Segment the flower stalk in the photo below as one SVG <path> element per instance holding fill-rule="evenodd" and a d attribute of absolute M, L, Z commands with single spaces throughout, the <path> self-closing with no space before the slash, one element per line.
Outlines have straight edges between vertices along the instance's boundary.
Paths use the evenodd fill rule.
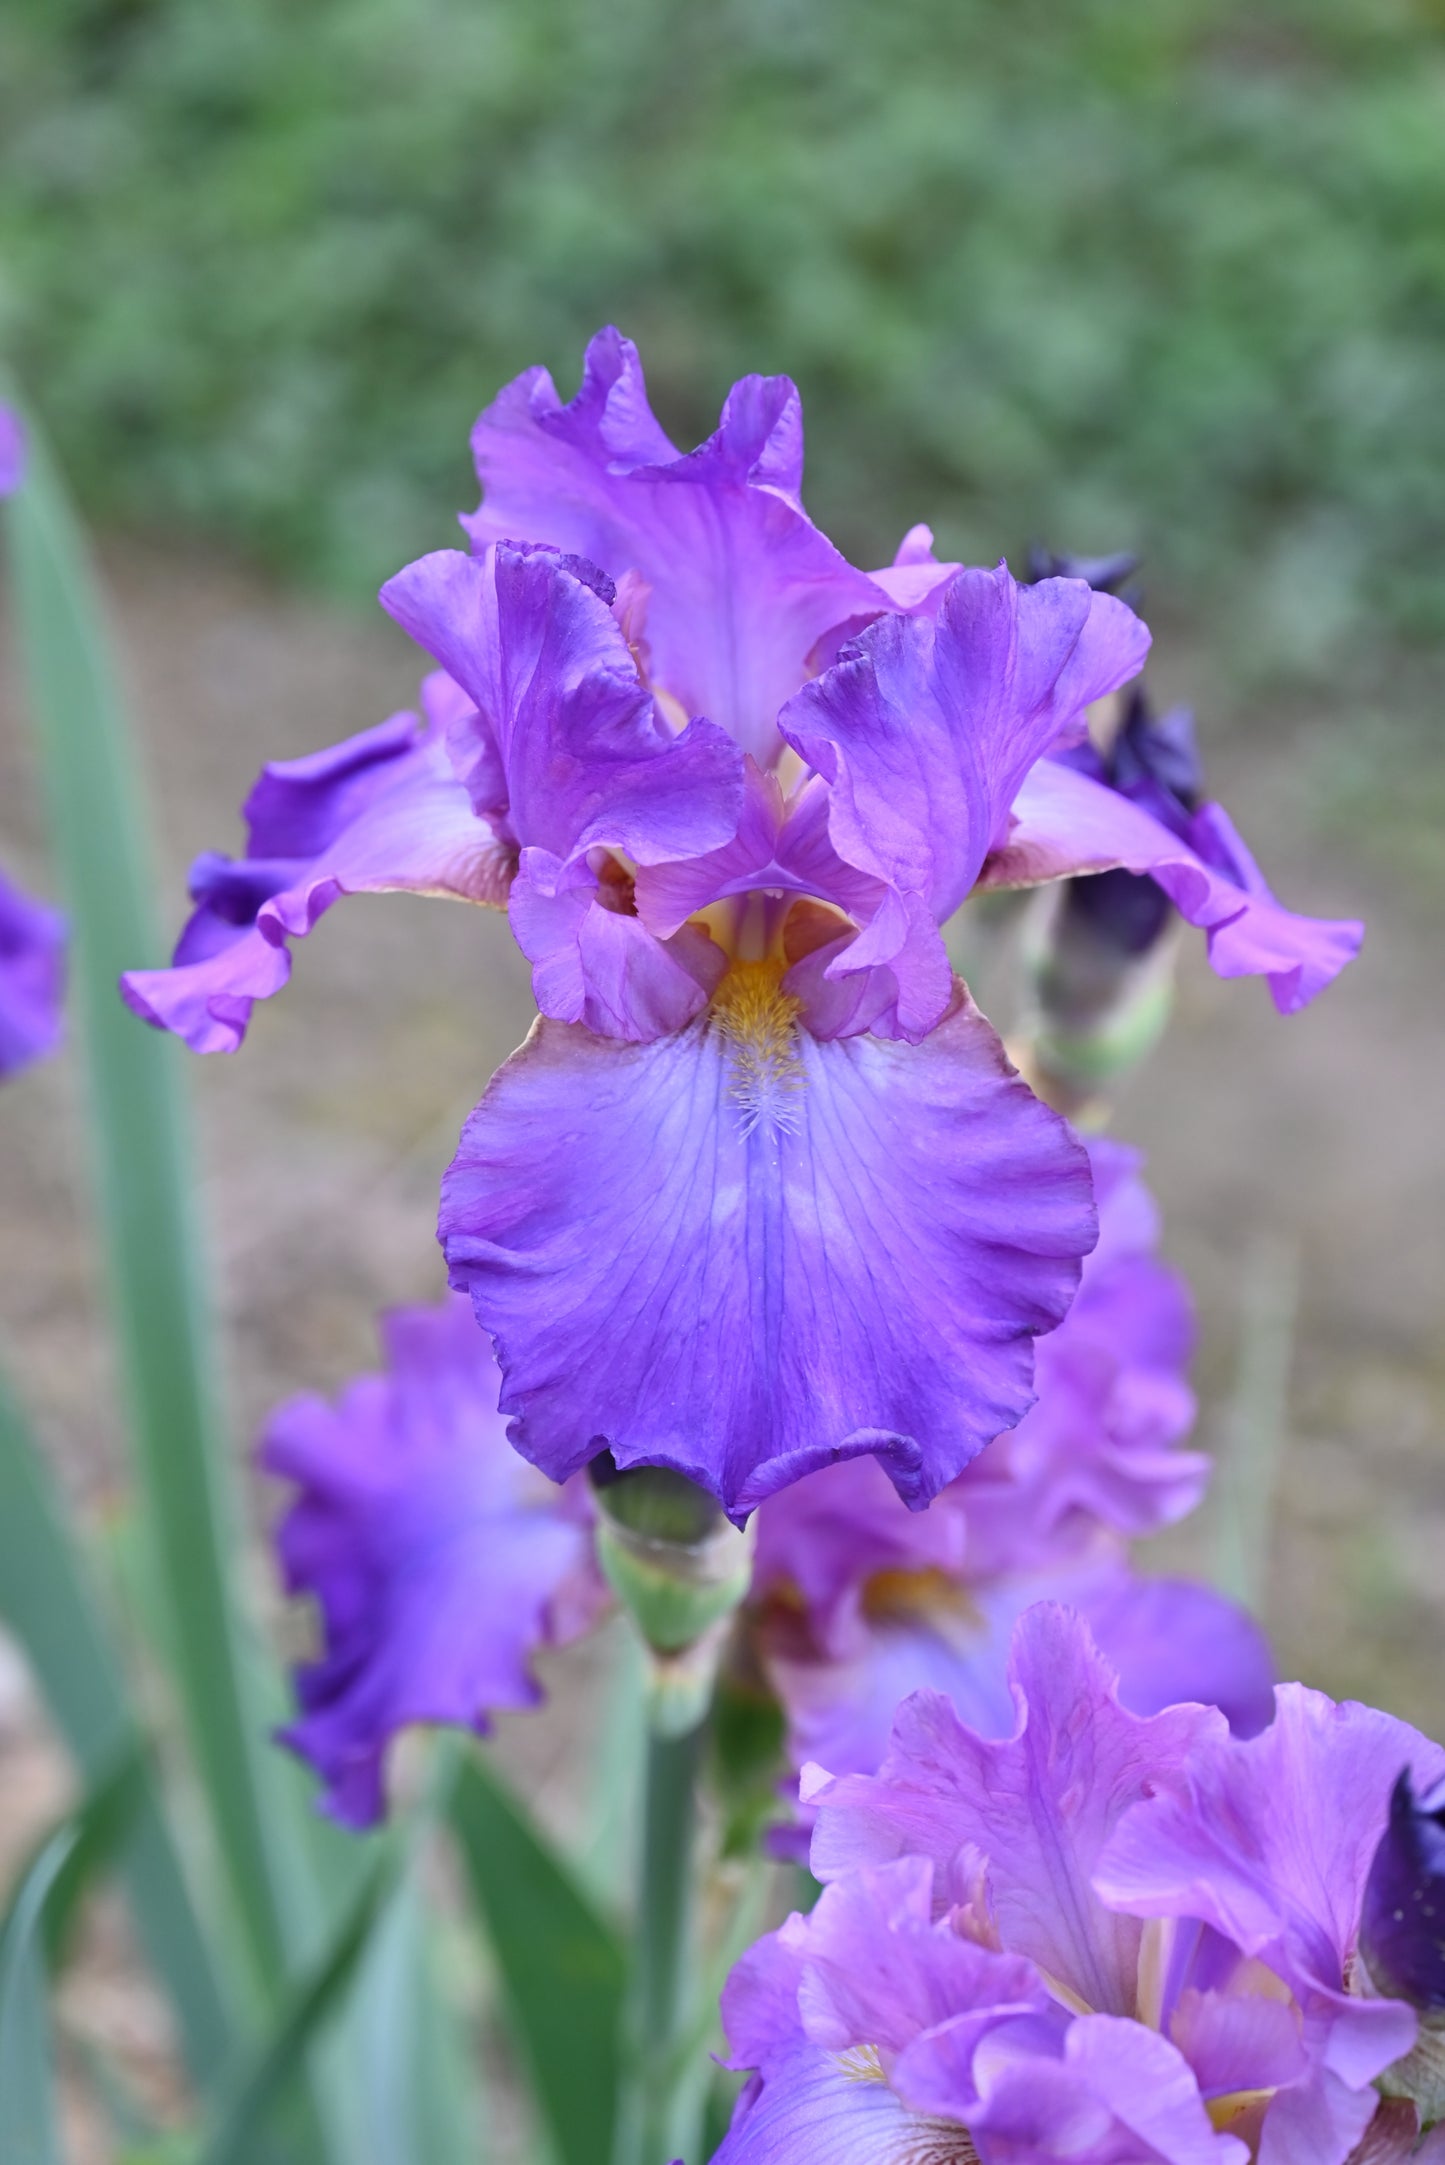
<path fill-rule="evenodd" d="M 698 1783 L 718 1662 L 732 1613 L 747 1594 L 752 1541 L 729 1524 L 711 1496 L 671 1468 L 618 1469 L 605 1453 L 589 1469 L 598 1512 L 597 1553 L 603 1571 L 641 1636 L 650 1662 L 641 1839 L 625 2066 L 614 2145 L 614 2165 L 662 2165 L 693 2148 L 698 2096 L 689 2048 L 695 2023 L 691 1989 Z"/>
<path fill-rule="evenodd" d="M 613 2165 L 661 2165 L 690 2151 L 694 2102 L 686 2044 L 692 2028 L 689 1987 L 697 1829 L 697 1781 L 707 1724 L 700 1719 L 679 1735 L 651 1727 L 647 1738 L 638 1903 L 628 2015 L 629 2031 Z"/>

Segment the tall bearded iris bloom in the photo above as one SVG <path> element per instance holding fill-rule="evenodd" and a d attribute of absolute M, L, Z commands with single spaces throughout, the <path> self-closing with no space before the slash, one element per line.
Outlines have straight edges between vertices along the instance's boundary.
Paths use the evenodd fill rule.
<path fill-rule="evenodd" d="M 387 584 L 383 603 L 437 662 L 422 708 L 321 755 L 268 769 L 251 797 L 248 857 L 200 860 L 176 968 L 127 978 L 131 1005 L 204 1051 L 235 1048 L 252 1011 L 289 973 L 288 949 L 342 893 L 401 888 L 505 905 L 531 969 L 542 1020 L 472 1114 L 444 1188 L 440 1230 L 453 1278 L 496 1343 L 517 1448 L 560 1481 L 607 1447 L 617 1465 L 665 1464 L 700 1482 L 737 1518 L 811 1469 L 872 1452 L 908 1504 L 923 1505 L 1029 1405 L 1034 1339 L 1064 1315 L 1095 1233 L 1088 1167 L 1078 1143 L 1020 1081 L 948 963 L 939 928 L 976 886 L 1005 878 L 1022 791 L 1083 730 L 1085 709 L 1139 671 L 1148 635 L 1124 604 L 1067 578 L 1020 588 L 1008 574 L 938 565 L 919 529 L 887 569 L 867 575 L 845 562 L 802 509 L 800 403 L 784 378 L 735 385 L 712 438 L 680 455 L 650 413 L 635 350 L 610 331 L 592 341 L 579 394 L 564 406 L 543 370 L 519 378 L 480 418 L 473 441 L 485 502 L 467 525 L 472 553 L 437 552 Z M 1213 927 L 1257 905 L 1199 861 L 1179 905 Z M 1105 813 L 1093 805 L 1077 864 L 1053 825 L 1047 876 L 1094 867 Z M 1189 848 L 1161 827 L 1153 837 L 1176 870 Z M 1020 877 L 1037 877 L 1038 835 L 1027 835 Z"/>
<path fill-rule="evenodd" d="M 1039 1347 L 1039 1399 L 1021 1424 L 947 1487 L 927 1513 L 908 1512 L 877 1462 L 863 1457 L 824 1469 L 764 1501 L 757 1514 L 751 1589 L 723 1660 L 731 1686 L 753 1699 L 762 1680 L 782 1706 L 790 1767 L 818 1759 L 834 1773 L 877 1771 L 899 1701 L 923 1684 L 942 1690 L 974 1729 L 1003 1737 L 1013 1724 L 1006 1664 L 1014 1619 L 1041 1598 L 1068 1601 L 1119 1673 L 1121 1702 L 1139 1714 L 1185 1700 L 1219 1704 L 1237 1729 L 1260 1729 L 1272 1714 L 1273 1665 L 1259 1629 L 1220 1594 L 1182 1580 L 1139 1577 L 1128 1561 L 1125 1538 L 1173 1522 L 1199 1499 L 1208 1461 L 1176 1446 L 1193 1413 L 1184 1372 L 1193 1337 L 1185 1285 L 1153 1252 L 1158 1220 L 1131 1151 L 1098 1138 L 1089 1147 L 1100 1205 L 1100 1238 L 1069 1316 Z M 439 1310 L 401 1310 L 383 1323 L 389 1371 L 352 1383 L 333 1408 L 310 1396 L 281 1407 L 267 1427 L 261 1460 L 300 1491 L 278 1535 L 286 1583 L 317 1599 L 324 1651 L 297 1675 L 303 1716 L 288 1736 L 329 1784 L 328 1808 L 362 1824 L 382 1810 L 381 1765 L 393 1734 L 424 1719 L 484 1726 L 489 1710 L 535 1703 L 524 1657 L 531 1647 L 561 1643 L 592 1618 L 601 1597 L 587 1480 L 550 1484 L 505 1444 L 495 1363 L 461 1296 Z M 774 1836 L 790 1853 L 805 1853 L 807 1835 L 795 1822 Z"/>

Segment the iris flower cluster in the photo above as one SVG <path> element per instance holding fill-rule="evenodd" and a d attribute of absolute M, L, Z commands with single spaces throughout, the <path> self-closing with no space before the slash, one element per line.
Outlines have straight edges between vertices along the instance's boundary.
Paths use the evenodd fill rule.
<path fill-rule="evenodd" d="M 1131 1152 L 1099 1140 L 1091 1146 L 1102 1229 L 1069 1317 L 1039 1345 L 1039 1399 L 1020 1424 L 944 1490 L 928 1512 L 910 1513 L 873 1460 L 843 1461 L 766 1500 L 757 1513 L 751 1587 L 725 1663 L 762 1681 L 783 1713 L 791 1769 L 818 1758 L 838 1772 L 877 1769 L 899 1701 L 922 1683 L 944 1690 L 986 1735 L 1006 1734 L 1013 1717 L 1005 1666 L 1013 1618 L 1044 1597 L 1070 1602 L 1120 1669 L 1125 1704 L 1144 1714 L 1185 1699 L 1217 1704 L 1246 1732 L 1269 1720 L 1273 1672 L 1262 1634 L 1234 1604 L 1192 1582 L 1139 1575 L 1125 1543 L 1183 1517 L 1201 1497 L 1209 1462 L 1179 1445 L 1194 1413 L 1185 1373 L 1193 1343 L 1183 1281 L 1153 1254 L 1157 1219 Z M 597 1507 L 585 1476 L 554 1485 L 511 1450 L 498 1404 L 501 1377 L 464 1299 L 435 1309 L 401 1310 L 384 1321 L 386 1371 L 354 1381 L 333 1405 L 308 1395 L 279 1408 L 261 1441 L 262 1463 L 298 1490 L 278 1533 L 280 1560 L 290 1591 L 313 1598 L 324 1632 L 321 1654 L 298 1671 L 301 1716 L 285 1736 L 322 1776 L 328 1810 L 348 1824 L 369 1826 L 384 1809 L 383 1764 L 393 1736 L 411 1724 L 453 1724 L 486 1733 L 494 1714 L 539 1703 L 532 1658 L 585 1632 L 609 1601 L 593 1542 Z M 806 1848 L 790 1810 L 775 1840 L 791 1853 Z"/>
<path fill-rule="evenodd" d="M 586 1631 L 610 1603 L 606 1485 L 649 1466 L 687 1480 L 754 1541 L 747 1594 L 713 1632 L 724 1677 L 770 1697 L 784 1732 L 775 1844 L 810 1859 L 822 1897 L 743 1957 L 723 2004 L 735 2068 L 750 2075 L 719 2158 L 727 2165 L 1018 2165 L 1374 2165 L 1444 2155 L 1442 2074 L 1445 1753 L 1388 1716 L 1275 1681 L 1258 1629 L 1208 1589 L 1137 1573 L 1128 1547 L 1197 1503 L 1207 1466 L 1187 1448 L 1192 1320 L 1132 1152 L 1080 1136 L 1024 1082 L 951 966 L 942 928 L 976 894 L 1064 881 L 1068 909 L 1131 956 L 1155 946 L 1171 912 L 1202 931 L 1217 974 L 1263 976 L 1281 1013 L 1302 1009 L 1358 950 L 1360 926 L 1299 916 L 1279 904 L 1226 812 L 1207 799 L 1184 725 L 1154 718 L 1137 687 L 1150 636 L 1117 587 L 1126 566 L 1044 562 L 1029 580 L 939 561 L 920 526 L 882 569 L 855 569 L 803 510 L 801 407 L 785 378 L 736 384 L 711 438 L 682 454 L 653 418 L 635 349 L 611 330 L 594 338 L 573 400 L 533 369 L 481 414 L 472 441 L 483 497 L 460 549 L 429 554 L 387 583 L 381 601 L 430 658 L 417 706 L 313 755 L 267 766 L 246 803 L 246 854 L 200 857 L 174 965 L 125 978 L 130 1006 L 203 1052 L 231 1051 L 290 972 L 290 950 L 343 895 L 400 890 L 504 908 L 531 969 L 539 1020 L 470 1115 L 441 1194 L 449 1302 L 388 1319 L 385 1371 L 276 1413 L 261 1455 L 296 1491 L 278 1536 L 285 1579 L 321 1616 L 289 1740 L 319 1771 L 328 1810 L 361 1827 L 384 1811 L 389 1745 L 411 1723 L 487 1724 L 540 1698 L 533 1657 Z M 1132 685 L 1118 730 L 1091 734 L 1090 712 Z"/>
<path fill-rule="evenodd" d="M 937 561 L 922 527 L 876 572 L 850 566 L 803 510 L 800 400 L 786 378 L 747 378 L 732 389 L 713 437 L 680 454 L 652 416 L 634 347 L 610 330 L 590 343 L 580 391 L 565 405 L 542 369 L 517 378 L 481 416 L 472 440 L 484 503 L 464 524 L 470 548 L 429 554 L 387 583 L 382 602 L 436 662 L 419 704 L 336 747 L 266 768 L 248 800 L 245 857 L 202 856 L 173 968 L 127 976 L 129 1003 L 203 1052 L 231 1050 L 290 970 L 289 946 L 344 894 L 400 889 L 504 907 L 532 970 L 540 1021 L 471 1114 L 443 1188 L 439 1232 L 451 1274 L 496 1346 L 514 1447 L 558 1483 L 608 1449 L 616 1466 L 666 1465 L 708 1490 L 740 1524 L 762 1501 L 823 1466 L 872 1455 L 908 1505 L 923 1507 L 1029 1408 L 1036 1338 L 1063 1320 L 1097 1230 L 1088 1160 L 1068 1126 L 1023 1085 L 950 964 L 940 928 L 974 892 L 1119 868 L 1150 877 L 1205 938 L 1220 975 L 1264 974 L 1282 1011 L 1309 1001 L 1356 951 L 1361 931 L 1284 910 L 1217 806 L 1174 820 L 1077 760 L 1089 708 L 1139 673 L 1149 634 L 1127 605 L 1073 577 L 1034 582 Z"/>
<path fill-rule="evenodd" d="M 1069 2159 L 1076 2165 L 1383 2165 L 1445 2156 L 1445 2128 L 1417 2144 L 1421 2126 L 1445 2111 L 1432 2029 L 1443 2005 L 1439 1926 L 1445 1907 L 1440 1811 L 1445 1752 L 1391 1716 L 1293 1685 L 1279 1686 L 1270 1725 L 1242 1740 L 1212 1707 L 1180 1704 L 1143 1718 L 1121 1706 L 1117 1678 L 1077 1612 L 1043 1603 L 1019 1620 L 1009 1661 L 1014 1721 L 1002 1739 L 981 1734 L 941 1691 L 919 1691 L 901 1706 L 880 1771 L 865 1776 L 808 1769 L 803 1786 L 817 1815 L 811 1863 L 825 1890 L 810 1916 L 796 1915 L 742 1959 L 723 1997 L 734 2066 L 753 2071 L 717 2164 L 957 2165 Z"/>

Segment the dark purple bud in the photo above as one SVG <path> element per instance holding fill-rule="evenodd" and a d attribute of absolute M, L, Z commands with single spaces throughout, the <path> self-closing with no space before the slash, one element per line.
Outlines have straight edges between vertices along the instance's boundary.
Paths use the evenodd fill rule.
<path fill-rule="evenodd" d="M 1139 559 L 1133 553 L 1122 552 L 1100 557 L 1087 557 L 1059 554 L 1032 544 L 1028 553 L 1027 583 L 1036 584 L 1045 579 L 1056 577 L 1083 579 L 1097 592 L 1119 594 L 1138 567 Z"/>
<path fill-rule="evenodd" d="M 1377 1989 L 1431 2013 L 1445 2010 L 1445 1781 L 1417 1801 L 1408 1767 L 1402 1771 L 1392 1792 L 1388 1825 L 1376 1851 L 1366 1885 L 1359 1946 Z"/>
<path fill-rule="evenodd" d="M 1140 682 L 1133 687 L 1124 720 L 1108 756 L 1109 780 L 1123 793 L 1143 797 L 1151 810 L 1157 809 L 1151 792 L 1163 792 L 1177 810 L 1187 816 L 1196 810 L 1203 796 L 1203 777 L 1191 712 L 1177 708 L 1157 717 Z"/>
<path fill-rule="evenodd" d="M 1155 945 L 1173 916 L 1173 906 L 1157 883 L 1148 877 L 1117 869 L 1068 881 L 1062 908 L 1072 922 L 1086 928 L 1112 952 L 1126 958 L 1142 957 Z"/>

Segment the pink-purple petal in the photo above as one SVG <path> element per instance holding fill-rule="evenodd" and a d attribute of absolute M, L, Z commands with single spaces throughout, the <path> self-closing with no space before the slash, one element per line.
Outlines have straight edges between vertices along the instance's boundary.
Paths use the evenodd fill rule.
<path fill-rule="evenodd" d="M 983 888 L 1021 886 L 1118 868 L 1153 878 L 1188 922 L 1205 930 L 1212 965 L 1222 977 L 1264 974 L 1277 1008 L 1284 1013 L 1298 1012 L 1332 981 L 1359 950 L 1364 928 L 1356 922 L 1322 920 L 1292 913 L 1277 903 L 1220 807 L 1207 804 L 1191 817 L 1182 836 L 1107 784 L 1060 761 L 1043 758 L 1026 777 L 1013 802 L 1013 824 L 988 857 L 979 882 Z"/>
<path fill-rule="evenodd" d="M 1193 1755 L 1183 1787 L 1155 1795 L 1120 1826 L 1099 1863 L 1095 1883 L 1103 1899 L 1136 1915 L 1194 1915 L 1287 1978 L 1316 2033 L 1319 2061 L 1356 2090 L 1411 2047 L 1416 2016 L 1399 2001 L 1353 1998 L 1345 1990 L 1370 1864 L 1387 1819 L 1390 1790 L 1402 1764 L 1421 1781 L 1441 1778 L 1445 1752 L 1387 1714 L 1353 1704 L 1339 1705 L 1297 1684 L 1279 1687 L 1274 1724 L 1250 1740 L 1211 1738 Z"/>
<path fill-rule="evenodd" d="M 886 608 L 889 598 L 866 574 L 852 569 L 807 517 L 799 500 L 803 432 L 797 392 L 785 378 L 747 378 L 732 388 L 716 433 L 691 454 L 678 455 L 651 415 L 635 347 L 613 330 L 591 341 L 578 396 L 563 406 L 546 371 L 534 370 L 506 389 L 477 422 L 472 445 L 485 496 L 480 512 L 462 521 L 478 548 L 503 539 L 542 542 L 587 557 L 616 580 L 635 572 L 647 589 L 645 631 L 651 678 L 690 714 L 708 716 L 767 767 L 780 750 L 775 716 L 807 674 L 811 650 L 832 625 Z"/>
<path fill-rule="evenodd" d="M 619 847 L 640 865 L 696 855 L 721 846 L 735 831 L 743 797 L 742 759 L 718 729 L 697 721 L 676 737 L 665 727 L 606 599 L 566 560 L 549 551 L 499 545 L 476 557 L 442 550 L 411 564 L 382 588 L 382 603 L 475 703 L 470 727 L 495 749 L 497 762 L 484 764 L 481 787 L 489 795 L 505 779 L 505 806 L 482 799 L 477 810 L 504 820 L 518 846 L 539 846 L 566 861 L 592 847 Z M 464 754 L 466 724 L 454 720 L 449 733 L 454 759 Z"/>
<path fill-rule="evenodd" d="M 805 1798 L 819 1809 L 812 1856 L 814 1874 L 828 1881 L 851 1869 L 910 1854 L 928 1856 L 943 1884 L 962 1843 L 974 1842 L 987 1854 L 990 1887 L 1003 1945 L 1032 1959 L 1098 2013 L 1132 2013 L 1136 1993 L 1141 1927 L 1134 1917 L 1106 1910 L 1090 1884 L 1108 1839 L 1132 1806 L 1146 1796 L 1176 1794 L 1186 1762 L 1212 1727 L 1227 1735 L 1222 1716 L 1200 1707 L 1180 1706 L 1143 1721 L 1118 1706 L 1115 1679 L 1076 1614 L 1043 1604 L 1026 1612 L 1015 1633 L 1011 1669 L 1018 1728 L 1008 1741 L 985 1740 L 966 1728 L 942 1694 L 922 1692 L 902 1705 L 880 1774 L 805 1785 Z"/>
<path fill-rule="evenodd" d="M 1049 2001 L 1030 1962 L 983 1947 L 955 1932 L 949 1920 L 933 1921 L 933 1867 L 922 1857 L 908 1857 L 873 1871 L 861 1871 L 824 1890 L 801 1935 L 807 1954 L 797 1993 L 803 2027 L 814 2042 L 837 2052 L 864 2045 L 876 2048 L 886 2065 L 919 2034 L 966 2012 L 997 2021 L 1048 2010 Z"/>
<path fill-rule="evenodd" d="M 1001 564 L 996 571 L 960 570 L 946 588 L 933 616 L 882 615 L 786 708 L 780 725 L 789 743 L 830 785 L 830 832 L 839 856 L 894 892 L 892 919 L 885 935 L 882 917 L 830 967 L 833 976 L 888 963 L 896 966 L 907 1035 L 930 1027 L 929 998 L 921 988 L 910 996 L 910 978 L 921 965 L 905 952 L 942 946 L 935 926 L 954 912 L 972 887 L 1030 767 L 1076 726 L 1087 705 L 1138 671 L 1148 644 L 1148 632 L 1123 604 L 1068 579 L 1021 588 Z"/>
<path fill-rule="evenodd" d="M 1371 2123 L 1378 2100 L 1374 2090 L 1351 2087 L 1323 2068 L 1308 2081 L 1284 2090 L 1271 2101 L 1265 2116 L 1258 2148 L 1258 2165 L 1347 2165 Z"/>
<path fill-rule="evenodd" d="M 722 1998 L 734 2066 L 756 2068 L 719 2157 L 736 2165 L 810 2165 L 837 2157 L 881 2165 L 1045 2165 L 1054 2160 L 1097 2165 L 1245 2165 L 1246 2149 L 1235 2137 L 1213 2131 L 1190 2067 L 1172 2043 L 1131 2020 L 1068 2011 L 1032 1964 L 974 1935 L 962 1913 L 939 1910 L 932 1867 L 913 1856 L 828 1886 L 809 1917 L 795 1916 L 739 1963 Z"/>
<path fill-rule="evenodd" d="M 1063 1315 L 1095 1231 L 1087 1158 L 1066 1127 L 1018 1082 L 990 1028 L 962 994 L 948 1020 L 918 1048 L 859 1037 L 822 1045 L 798 1029 L 783 1073 L 758 1079 L 712 1010 L 679 1034 L 637 1047 L 545 1021 L 495 1079 L 468 1124 L 444 1186 L 440 1233 L 455 1284 L 467 1288 L 498 1349 L 517 1448 L 560 1480 L 607 1446 L 620 1464 L 666 1463 L 700 1481 L 740 1519 L 773 1491 L 836 1459 L 876 1452 L 905 1500 L 920 1506 L 1023 1410 L 1031 1395 L 1034 1336 Z"/>
<path fill-rule="evenodd" d="M 1040 2055 L 1003 2060 L 974 2119 L 985 2160 L 1079 2160 L 1094 2165 L 1224 2165 L 1247 2165 L 1249 2151 L 1236 2137 L 1214 2131 L 1187 2061 L 1168 2041 L 1135 2021 L 1094 2013 L 1072 2021 L 1064 2032 L 1061 2060 L 1053 2066 Z"/>
<path fill-rule="evenodd" d="M 766 2080 L 753 2079 L 735 2107 L 730 2129 L 713 2157 L 712 2165 L 823 2165 L 937 2165 L 967 2165 L 969 2154 L 963 2129 L 921 2125 L 884 2082 L 861 2079 L 853 2065 L 799 2037 Z"/>
<path fill-rule="evenodd" d="M 1254 1735 L 1273 1715 L 1274 1666 L 1267 1640 L 1250 1616 L 1214 1590 L 1185 1580 L 1140 1577 L 1116 1554 L 976 1588 L 922 1577 L 912 1595 L 901 1580 L 891 1587 L 891 1609 L 879 1597 L 832 1648 L 799 1643 L 785 1612 L 765 1625 L 761 1644 L 767 1673 L 786 1714 L 788 1762 L 797 1769 L 812 1761 L 835 1775 L 877 1773 L 886 1756 L 895 1717 L 903 1702 L 917 1690 L 937 1691 L 948 1699 L 959 1719 L 979 1738 L 1006 1739 L 1014 1727 L 1015 1705 L 1009 1686 L 1009 1642 L 1018 1619 L 1038 1602 L 1062 1603 L 1083 1618 L 1103 1658 L 1116 1673 L 1119 1705 L 1144 1718 L 1185 1702 L 1219 1708 L 1237 1734 Z M 942 1498 L 925 1517 L 938 1516 Z"/>
<path fill-rule="evenodd" d="M 436 732 L 405 712 L 329 750 L 265 768 L 246 806 L 250 835 L 247 857 L 236 862 L 211 854 L 198 859 L 191 876 L 196 910 L 182 934 L 171 969 L 129 971 L 120 980 L 125 1001 L 148 1022 L 175 1031 L 197 1052 L 236 1051 L 244 1037 L 254 1004 L 278 991 L 290 976 L 289 940 L 304 937 L 339 897 L 368 892 L 407 891 L 499 906 L 505 901 L 515 854 L 489 823 L 477 817 Z"/>

